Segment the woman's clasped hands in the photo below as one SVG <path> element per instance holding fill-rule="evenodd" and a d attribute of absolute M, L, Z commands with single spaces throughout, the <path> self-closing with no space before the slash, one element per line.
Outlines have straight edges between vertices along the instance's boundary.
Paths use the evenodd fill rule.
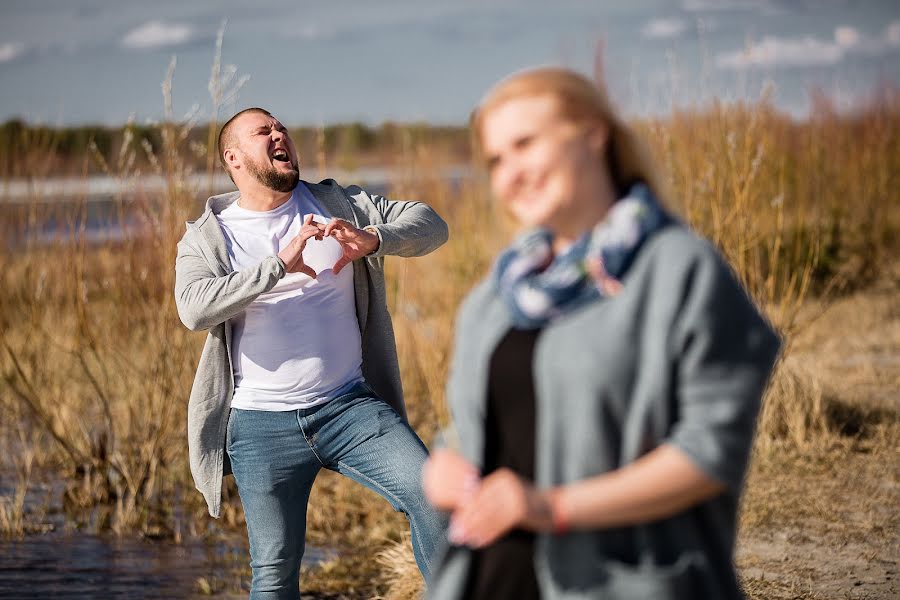
<path fill-rule="evenodd" d="M 440 449 L 433 452 L 423 470 L 423 484 L 426 496 L 436 508 L 451 513 L 448 536 L 450 542 L 456 545 L 480 548 L 491 544 L 512 530 L 518 528 L 534 531 L 552 531 L 554 527 L 554 500 L 554 493 L 550 490 L 540 490 L 508 468 L 501 468 L 482 478 L 478 469 L 457 452 L 446 449 Z"/>

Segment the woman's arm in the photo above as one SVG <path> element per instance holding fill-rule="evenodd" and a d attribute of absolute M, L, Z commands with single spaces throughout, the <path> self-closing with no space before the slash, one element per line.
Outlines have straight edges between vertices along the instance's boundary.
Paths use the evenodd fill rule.
<path fill-rule="evenodd" d="M 704 474 L 681 450 L 664 444 L 636 461 L 617 470 L 563 486 L 540 490 L 508 469 L 501 469 L 484 478 L 476 490 L 453 511 L 449 533 L 451 542 L 478 547 L 490 544 L 510 530 L 517 527 L 540 532 L 564 532 L 568 530 L 590 530 L 635 525 L 672 516 L 693 505 L 722 493 L 727 487 Z"/>
<path fill-rule="evenodd" d="M 697 467 L 683 452 L 671 445 L 664 444 L 630 464 L 608 473 L 568 485 L 539 492 L 549 501 L 555 524 L 574 529 L 605 528 L 639 524 L 672 516 L 694 505 L 720 494 L 726 490 L 726 486 L 710 477 Z"/>

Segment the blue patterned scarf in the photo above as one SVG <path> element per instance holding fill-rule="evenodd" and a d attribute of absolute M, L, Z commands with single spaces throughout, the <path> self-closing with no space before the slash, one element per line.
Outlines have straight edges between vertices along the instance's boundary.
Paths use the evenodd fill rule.
<path fill-rule="evenodd" d="M 648 186 L 639 182 L 631 188 L 627 195 L 613 204 L 604 220 L 574 243 L 562 254 L 554 257 L 552 247 L 553 235 L 545 229 L 531 230 L 521 235 L 499 256 L 494 269 L 494 279 L 517 329 L 538 329 L 558 316 L 586 302 L 610 295 L 629 268 L 643 243 L 657 231 L 673 221 L 660 207 Z"/>

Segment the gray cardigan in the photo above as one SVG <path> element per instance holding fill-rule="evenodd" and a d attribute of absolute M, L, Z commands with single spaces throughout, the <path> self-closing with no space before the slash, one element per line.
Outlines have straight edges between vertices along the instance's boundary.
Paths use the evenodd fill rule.
<path fill-rule="evenodd" d="M 537 536 L 535 567 L 543 599 L 625 598 L 644 599 L 742 598 L 732 563 L 737 508 L 760 400 L 779 349 L 779 339 L 752 304 L 718 253 L 679 223 L 661 230 L 641 248 L 618 296 L 587 304 L 550 323 L 538 338 L 533 363 L 536 392 L 536 484 L 542 488 L 582 480 L 626 465 L 664 442 L 683 450 L 701 470 L 728 487 L 725 493 L 674 516 L 641 526 Z M 486 387 L 490 355 L 511 324 L 493 283 L 486 280 L 469 295 L 460 310 L 448 394 L 459 450 L 477 466 L 482 463 Z M 470 555 L 466 548 L 453 547 L 447 551 L 428 589 L 431 599 L 462 598 Z"/>
<path fill-rule="evenodd" d="M 187 230 L 177 247 L 175 297 L 178 315 L 190 330 L 209 330 L 194 380 L 188 406 L 188 434 L 190 465 L 196 487 L 205 496 L 210 515 L 219 517 L 222 479 L 231 471 L 224 448 L 230 404 L 234 386 L 231 359 L 232 332 L 229 319 L 240 313 L 260 294 L 271 289 L 285 273 L 284 263 L 275 255 L 267 257 L 254 269 L 233 271 L 227 252 L 225 239 L 215 215 L 239 198 L 239 191 L 210 197 L 203 215 L 187 225 Z M 315 198 L 332 216 L 347 220 L 360 228 L 371 224 L 381 240 L 376 253 L 353 263 L 356 311 L 361 334 L 363 375 L 368 384 L 402 416 L 406 416 L 391 318 L 387 310 L 382 258 L 387 255 L 421 256 L 441 246 L 448 238 L 448 226 L 432 209 L 423 203 L 389 201 L 383 197 L 369 194 L 355 186 L 343 188 L 331 179 L 317 184 L 305 183 Z"/>

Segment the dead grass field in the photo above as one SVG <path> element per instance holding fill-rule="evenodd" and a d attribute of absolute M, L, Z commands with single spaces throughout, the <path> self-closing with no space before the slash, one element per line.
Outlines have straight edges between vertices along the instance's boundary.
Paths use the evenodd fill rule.
<path fill-rule="evenodd" d="M 770 444 L 755 455 L 748 481 L 736 559 L 749 597 L 756 599 L 893 599 L 900 595 L 900 386 L 900 269 L 893 268 L 873 288 L 839 299 L 825 309 L 813 301 L 804 310 L 805 316 L 820 315 L 796 336 L 790 357 L 790 367 L 804 373 L 807 383 L 819 390 L 827 429 L 803 444 Z"/>

